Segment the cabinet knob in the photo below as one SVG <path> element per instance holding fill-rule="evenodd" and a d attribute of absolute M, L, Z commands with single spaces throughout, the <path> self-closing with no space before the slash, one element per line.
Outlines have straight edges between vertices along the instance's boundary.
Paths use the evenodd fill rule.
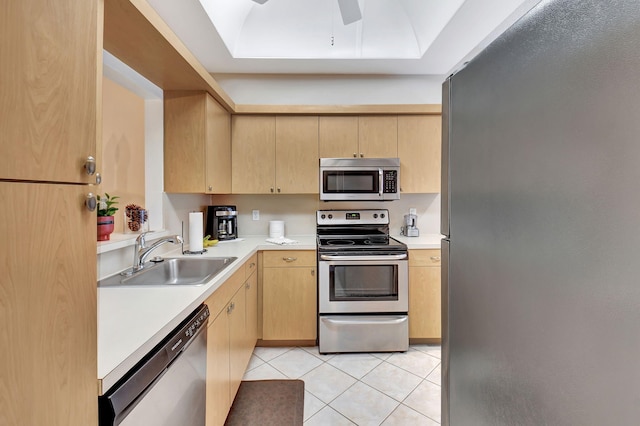
<path fill-rule="evenodd" d="M 96 161 L 94 157 L 89 155 L 85 161 L 84 168 L 87 174 L 91 176 L 95 174 L 96 170 Z"/>
<path fill-rule="evenodd" d="M 251 287 L 251 285 L 248 281 L 245 285 L 245 287 L 248 291 Z"/>
<path fill-rule="evenodd" d="M 208 187 L 209 192 L 210 191 L 212 191 L 212 187 L 210 184 Z"/>
<path fill-rule="evenodd" d="M 249 268 L 252 268 L 256 266 L 256 263 L 255 262 L 251 262 L 249 266 L 251 267 Z"/>
<path fill-rule="evenodd" d="M 430 259 L 434 261 L 440 261 L 441 259 L 441 257 L 439 256 L 431 256 Z"/>
<path fill-rule="evenodd" d="M 295 257 L 282 257 L 283 261 L 288 262 L 293 262 L 297 260 L 297 258 Z"/>
<path fill-rule="evenodd" d="M 97 201 L 96 196 L 92 193 L 88 193 L 85 200 L 85 205 L 88 210 L 92 212 L 96 210 L 97 206 Z"/>
<path fill-rule="evenodd" d="M 360 156 L 361 158 L 364 157 L 363 153 L 360 153 Z"/>
<path fill-rule="evenodd" d="M 95 177 L 95 181 L 96 185 L 100 185 L 102 180 L 101 174 L 100 173 L 96 173 Z"/>
<path fill-rule="evenodd" d="M 357 158 L 357 154 L 355 153 L 353 153 L 353 157 L 356 158 Z"/>
<path fill-rule="evenodd" d="M 277 189 L 278 194 L 279 193 L 281 192 L 281 188 L 279 186 Z"/>
<path fill-rule="evenodd" d="M 313 268 L 311 271 L 311 276 L 315 276 L 315 271 Z"/>
<path fill-rule="evenodd" d="M 272 193 L 274 192 L 274 188 L 272 186 L 270 189 L 271 194 Z"/>

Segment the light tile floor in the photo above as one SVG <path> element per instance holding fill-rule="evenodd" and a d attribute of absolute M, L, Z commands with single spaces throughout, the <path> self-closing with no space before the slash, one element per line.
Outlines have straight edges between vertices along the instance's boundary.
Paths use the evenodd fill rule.
<path fill-rule="evenodd" d="M 243 380 L 255 380 L 288 378 L 305 380 L 304 426 L 360 425 L 424 425 L 431 426 L 440 424 L 441 370 L 441 350 L 439 345 L 412 345 L 406 353 L 387 353 L 320 355 L 317 347 L 255 348 L 254 352 Z"/>

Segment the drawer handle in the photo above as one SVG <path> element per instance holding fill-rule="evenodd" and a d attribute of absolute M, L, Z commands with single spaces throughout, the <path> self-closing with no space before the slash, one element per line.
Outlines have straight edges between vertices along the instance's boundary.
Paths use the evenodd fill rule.
<path fill-rule="evenodd" d="M 255 262 L 251 262 L 253 263 L 250 263 L 249 267 L 251 268 L 255 267 L 256 263 L 255 265 Z"/>
<path fill-rule="evenodd" d="M 441 259 L 441 257 L 439 256 L 431 256 L 430 259 L 434 261 L 440 261 Z"/>
<path fill-rule="evenodd" d="M 283 261 L 288 262 L 293 262 L 297 260 L 297 258 L 295 257 L 282 257 Z"/>

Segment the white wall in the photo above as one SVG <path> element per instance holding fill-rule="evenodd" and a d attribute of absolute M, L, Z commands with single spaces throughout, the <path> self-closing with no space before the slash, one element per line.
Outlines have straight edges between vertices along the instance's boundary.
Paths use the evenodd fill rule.
<path fill-rule="evenodd" d="M 385 202 L 322 202 L 317 195 L 212 195 L 212 205 L 235 205 L 239 211 L 238 226 L 239 236 L 257 236 L 268 235 L 269 220 L 285 220 L 285 236 L 308 235 L 315 235 L 315 215 L 317 210 L 334 209 L 378 208 L 389 209 L 390 225 L 390 232 L 395 235 L 399 234 L 405 214 L 409 213 L 409 208 L 416 208 L 418 216 L 418 227 L 422 234 L 439 234 L 440 218 L 440 194 L 402 194 L 400 200 Z M 252 220 L 252 210 L 260 210 L 260 220 L 256 221 Z"/>
<path fill-rule="evenodd" d="M 446 76 L 429 76 L 407 75 L 400 76 L 368 75 L 283 75 L 271 74 L 267 75 L 237 74 L 215 74 L 214 77 L 225 91 L 229 94 L 236 104 L 285 105 L 346 105 L 411 104 L 441 104 L 441 86 Z"/>

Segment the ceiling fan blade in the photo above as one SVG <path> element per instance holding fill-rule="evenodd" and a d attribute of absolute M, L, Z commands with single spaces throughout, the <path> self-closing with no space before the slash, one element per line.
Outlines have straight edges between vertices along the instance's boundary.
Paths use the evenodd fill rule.
<path fill-rule="evenodd" d="M 266 3 L 269 0 L 252 0 L 257 3 L 262 4 Z"/>
<path fill-rule="evenodd" d="M 354 22 L 361 20 L 362 16 L 358 1 L 359 0 L 338 0 L 338 2 L 344 25 L 347 25 Z"/>

